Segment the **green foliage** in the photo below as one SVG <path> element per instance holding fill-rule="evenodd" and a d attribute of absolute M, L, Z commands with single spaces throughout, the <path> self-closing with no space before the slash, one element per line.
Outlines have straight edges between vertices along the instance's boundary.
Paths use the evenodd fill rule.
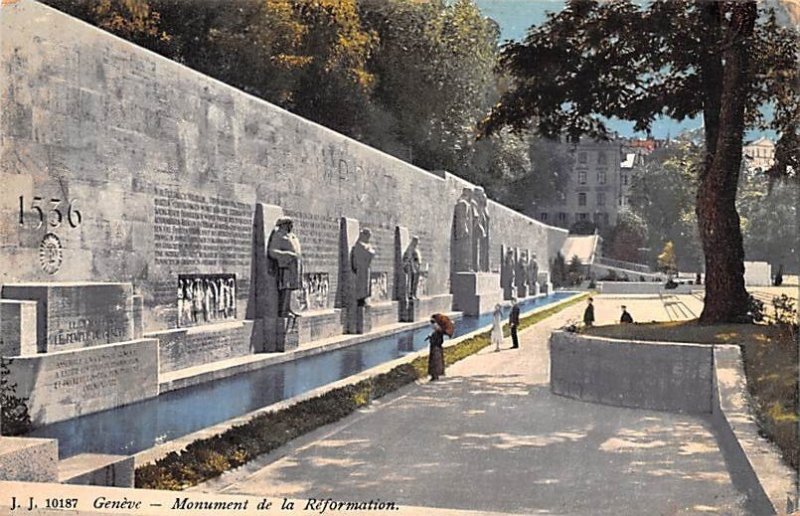
<path fill-rule="evenodd" d="M 610 258 L 636 263 L 642 262 L 642 253 L 640 249 L 645 247 L 648 231 L 644 220 L 634 212 L 626 211 L 618 215 L 617 223 L 612 230 L 610 240 Z"/>
<path fill-rule="evenodd" d="M 171 452 L 154 463 L 138 467 L 135 472 L 135 487 L 166 490 L 181 490 L 218 476 L 230 469 L 238 467 L 265 453 L 269 453 L 299 436 L 325 425 L 340 420 L 371 401 L 427 376 L 427 356 L 421 356 L 406 364 L 399 365 L 389 371 L 361 381 L 334 389 L 319 396 L 302 401 L 280 410 L 259 415 L 242 425 L 236 426 L 219 435 L 191 442 L 181 453 Z M 490 332 L 484 332 L 444 349 L 445 364 L 450 365 L 479 351 L 490 344 Z M 581 297 L 521 319 L 520 331 L 580 301 Z"/>
<path fill-rule="evenodd" d="M 741 220 L 745 252 L 748 260 L 759 261 L 766 261 L 773 264 L 794 264 L 798 261 L 797 236 L 799 231 L 797 198 L 800 198 L 800 185 L 796 182 L 777 179 L 772 181 L 765 175 L 747 171 L 743 174 L 737 198 L 737 206 Z"/>
<path fill-rule="evenodd" d="M 577 255 L 574 255 L 571 259 L 568 268 L 568 285 L 573 286 L 580 284 L 583 280 L 583 270 L 582 272 L 583 263 Z"/>
<path fill-rule="evenodd" d="M 0 356 L 0 416 L 2 419 L 2 431 L 3 435 L 13 436 L 25 434 L 31 429 L 32 422 L 27 405 L 28 398 L 21 398 L 16 395 L 17 383 L 11 383 L 9 378 L 11 373 L 10 366 L 13 362 L 13 359 L 5 359 Z"/>
<path fill-rule="evenodd" d="M 551 281 L 555 287 L 564 287 L 569 286 L 569 271 L 564 256 L 559 252 L 554 259 L 551 266 Z"/>
<path fill-rule="evenodd" d="M 772 303 L 775 314 L 774 320 L 777 324 L 781 324 L 794 327 L 794 333 L 797 334 L 798 318 L 798 311 L 793 298 L 790 297 L 783 293 L 781 296 L 773 298 Z"/>
<path fill-rule="evenodd" d="M 695 206 L 697 191 L 697 177 L 702 167 L 704 154 L 702 145 L 695 144 L 688 135 L 682 135 L 667 147 L 655 151 L 649 158 L 645 166 L 636 169 L 631 179 L 631 210 L 644 221 L 647 228 L 646 246 L 656 254 L 668 240 L 677 244 L 676 261 L 681 268 L 688 270 L 702 270 L 702 252 L 698 233 Z"/>
<path fill-rule="evenodd" d="M 794 27 L 779 26 L 772 11 L 759 11 L 756 1 L 723 2 L 656 0 L 642 4 L 626 0 L 605 1 L 569 0 L 565 9 L 550 15 L 543 25 L 531 29 L 524 41 L 505 44 L 501 56 L 501 67 L 514 81 L 479 127 L 483 136 L 508 127 L 520 133 L 531 129 L 541 135 L 578 141 L 581 135 L 607 139 L 608 131 L 603 119 L 617 118 L 634 122 L 634 130 L 647 131 L 659 115 L 681 120 L 703 115 L 705 144 L 695 206 L 709 276 L 701 322 L 710 323 L 737 320 L 748 311 L 743 279 L 744 250 L 735 201 L 745 128 L 773 129 L 780 134 L 772 176 L 790 173 L 800 161 L 800 70 L 795 63 L 800 35 Z M 758 107 L 775 104 L 775 117 L 765 121 Z"/>
<path fill-rule="evenodd" d="M 525 153 L 507 152 L 519 143 L 500 139 L 478 145 L 474 141 L 474 126 L 496 97 L 494 69 L 497 53 L 497 30 L 494 24 L 482 16 L 474 2 L 469 0 L 416 2 L 401 0 L 361 0 L 360 11 L 367 26 L 377 34 L 380 41 L 370 59 L 370 69 L 378 78 L 373 99 L 377 108 L 381 126 L 365 141 L 396 154 L 424 168 L 431 170 L 447 169 L 474 181 L 481 173 L 490 175 L 492 166 L 501 163 L 508 168 L 516 168 L 515 160 L 524 159 Z"/>

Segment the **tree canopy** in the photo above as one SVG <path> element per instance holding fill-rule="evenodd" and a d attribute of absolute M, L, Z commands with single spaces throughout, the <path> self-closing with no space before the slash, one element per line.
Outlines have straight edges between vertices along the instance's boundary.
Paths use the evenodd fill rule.
<path fill-rule="evenodd" d="M 705 258 L 706 296 L 701 322 L 707 323 L 743 321 L 749 318 L 749 297 L 744 286 L 744 248 L 736 202 L 744 132 L 747 127 L 776 130 L 780 136 L 776 147 L 776 163 L 770 172 L 773 176 L 797 174 L 800 108 L 800 73 L 797 66 L 798 34 L 794 28 L 779 26 L 773 12 L 759 11 L 756 1 L 712 2 L 697 0 L 655 0 L 642 6 L 627 0 L 570 0 L 564 10 L 550 15 L 545 23 L 530 30 L 524 41 L 505 44 L 499 64 L 514 82 L 479 126 L 483 135 L 492 134 L 507 126 L 518 132 L 532 130 L 542 135 L 576 140 L 582 135 L 605 139 L 609 134 L 604 120 L 613 117 L 634 122 L 636 130 L 647 131 L 658 115 L 679 119 L 702 116 L 704 123 L 704 158 L 699 170 L 695 210 Z M 768 103 L 775 107 L 775 116 L 767 121 L 759 109 Z"/>

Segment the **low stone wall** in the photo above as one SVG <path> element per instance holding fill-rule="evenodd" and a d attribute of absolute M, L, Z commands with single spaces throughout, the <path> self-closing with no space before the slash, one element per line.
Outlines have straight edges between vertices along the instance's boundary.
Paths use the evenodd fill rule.
<path fill-rule="evenodd" d="M 154 339 L 141 339 L 120 343 L 30 356 L 14 357 L 11 367 L 10 381 L 17 384 L 17 395 L 29 399 L 28 406 L 34 428 L 91 413 L 132 403 L 158 395 L 158 341 Z"/>
<path fill-rule="evenodd" d="M 17 480 L 35 482 L 58 482 L 58 445 L 55 439 L 22 438 L 16 437 L 0 437 L 0 481 L 9 480 Z"/>
<path fill-rule="evenodd" d="M 234 321 L 210 326 L 178 329 L 146 334 L 147 338 L 154 338 L 159 340 L 159 371 L 163 373 L 205 364 L 236 357 L 249 355 L 253 353 L 250 340 L 249 322 Z"/>
<path fill-rule="evenodd" d="M 674 343 L 660 343 L 640 341 L 625 341 L 589 336 L 566 332 L 554 332 L 550 338 L 551 388 L 553 393 L 586 401 L 626 407 L 693 413 L 711 413 L 712 385 L 711 378 L 713 359 L 711 346 Z"/>
<path fill-rule="evenodd" d="M 678 285 L 675 289 L 664 289 L 664 282 L 638 282 L 634 281 L 624 282 L 616 282 L 602 281 L 597 283 L 597 290 L 603 294 L 690 294 L 695 290 L 702 289 L 702 286 L 683 284 Z"/>
<path fill-rule="evenodd" d="M 715 373 L 713 387 L 712 419 L 718 442 L 723 453 L 734 484 L 738 488 L 748 494 L 748 510 L 753 514 L 783 514 L 787 512 L 786 500 L 795 498 L 795 474 L 782 463 L 779 455 L 771 444 L 760 437 L 758 426 L 748 407 L 748 395 L 740 348 L 735 345 L 715 345 L 714 350 Z"/>
<path fill-rule="evenodd" d="M 788 499 L 795 499 L 796 475 L 782 461 L 776 448 L 759 435 L 758 426 L 749 408 L 747 386 L 739 347 L 735 345 L 704 345 L 700 344 L 617 340 L 565 332 L 554 332 L 550 337 L 551 389 L 553 393 L 586 401 L 633 408 L 704 414 L 710 414 L 715 434 L 735 487 L 747 495 L 746 507 L 749 514 L 786 514 Z"/>

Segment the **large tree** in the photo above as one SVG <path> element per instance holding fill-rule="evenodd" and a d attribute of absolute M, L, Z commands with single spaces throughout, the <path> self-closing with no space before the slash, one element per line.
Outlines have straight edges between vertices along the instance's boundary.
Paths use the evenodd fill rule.
<path fill-rule="evenodd" d="M 634 121 L 636 130 L 648 130 L 656 117 L 663 115 L 678 119 L 702 115 L 705 129 L 705 158 L 699 174 L 695 209 L 705 257 L 706 301 L 700 320 L 704 323 L 739 321 L 747 318 L 749 297 L 744 286 L 744 253 L 736 198 L 744 134 L 746 127 L 773 128 L 781 135 L 776 152 L 775 175 L 797 172 L 799 103 L 797 61 L 798 35 L 795 29 L 779 26 L 773 14 L 759 11 L 756 1 L 655 0 L 643 6 L 624 0 L 603 1 L 571 0 L 561 12 L 552 15 L 540 26 L 531 28 L 525 40 L 504 46 L 500 66 L 516 80 L 480 126 L 484 135 L 508 125 L 519 131 L 532 129 L 541 134 L 555 137 L 564 134 L 574 140 L 583 135 L 602 138 L 609 134 L 603 120 L 612 117 Z M 766 120 L 759 108 L 766 104 L 774 105 L 774 116 Z"/>

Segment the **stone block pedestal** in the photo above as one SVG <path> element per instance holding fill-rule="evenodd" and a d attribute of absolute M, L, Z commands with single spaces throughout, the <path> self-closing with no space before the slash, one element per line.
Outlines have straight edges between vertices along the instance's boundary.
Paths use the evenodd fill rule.
<path fill-rule="evenodd" d="M 87 453 L 68 458 L 60 462 L 58 466 L 59 482 L 66 484 L 119 487 L 125 487 L 130 488 L 134 487 L 134 456 L 127 456 Z"/>
<path fill-rule="evenodd" d="M 453 295 L 439 295 L 437 296 L 428 296 L 416 299 L 404 300 L 400 300 L 400 318 L 401 322 L 413 322 L 425 319 L 436 313 L 447 313 L 452 311 Z"/>
<path fill-rule="evenodd" d="M 254 322 L 253 331 L 253 346 L 256 352 L 282 352 L 298 348 L 300 343 L 298 325 L 299 319 L 290 317 L 286 318 L 267 318 L 258 320 Z"/>
<path fill-rule="evenodd" d="M 455 274 L 452 281 L 453 299 L 453 310 L 463 311 L 467 315 L 479 315 L 493 310 L 495 305 L 503 301 L 503 292 L 500 287 L 500 274 L 483 272 L 479 273 L 471 272 L 460 272 Z"/>
<path fill-rule="evenodd" d="M 538 273 L 538 282 L 540 289 L 540 293 L 547 295 L 551 294 L 553 291 L 553 286 L 550 280 L 550 273 L 546 271 Z"/>
<path fill-rule="evenodd" d="M 0 355 L 5 357 L 27 355 L 35 355 L 37 351 L 37 301 L 24 301 L 0 299 Z"/>
<path fill-rule="evenodd" d="M 516 286 L 516 295 L 517 299 L 525 299 L 529 294 L 527 285 Z"/>
<path fill-rule="evenodd" d="M 34 427 L 38 427 L 91 413 L 121 406 L 157 396 L 159 387 L 159 370 L 158 341 L 154 339 L 141 339 L 131 341 L 88 348 L 15 357 L 10 367 L 10 381 L 17 384 L 17 396 L 28 398 L 27 403 Z"/>
<path fill-rule="evenodd" d="M 372 310 L 372 306 L 367 305 L 353 307 L 351 310 L 351 321 L 348 329 L 348 333 L 357 334 L 362 334 L 370 332 L 373 326 Z"/>
<path fill-rule="evenodd" d="M 2 285 L 2 299 L 35 301 L 37 322 L 37 347 L 39 353 L 77 349 L 134 339 L 134 315 L 132 285 L 127 283 L 61 282 L 51 283 L 23 283 Z"/>
<path fill-rule="evenodd" d="M 58 447 L 57 440 L 53 439 L 24 438 L 14 437 L 0 437 L 0 480 L 9 481 L 48 482 L 58 482 Z"/>
<path fill-rule="evenodd" d="M 297 348 L 305 343 L 337 336 L 343 334 L 346 321 L 343 321 L 343 312 L 340 308 L 314 311 L 302 312 L 298 318 L 288 318 L 262 319 L 246 322 L 252 325 L 251 336 L 251 347 L 255 353 L 284 351 Z M 280 324 L 276 321 L 284 321 Z"/>

